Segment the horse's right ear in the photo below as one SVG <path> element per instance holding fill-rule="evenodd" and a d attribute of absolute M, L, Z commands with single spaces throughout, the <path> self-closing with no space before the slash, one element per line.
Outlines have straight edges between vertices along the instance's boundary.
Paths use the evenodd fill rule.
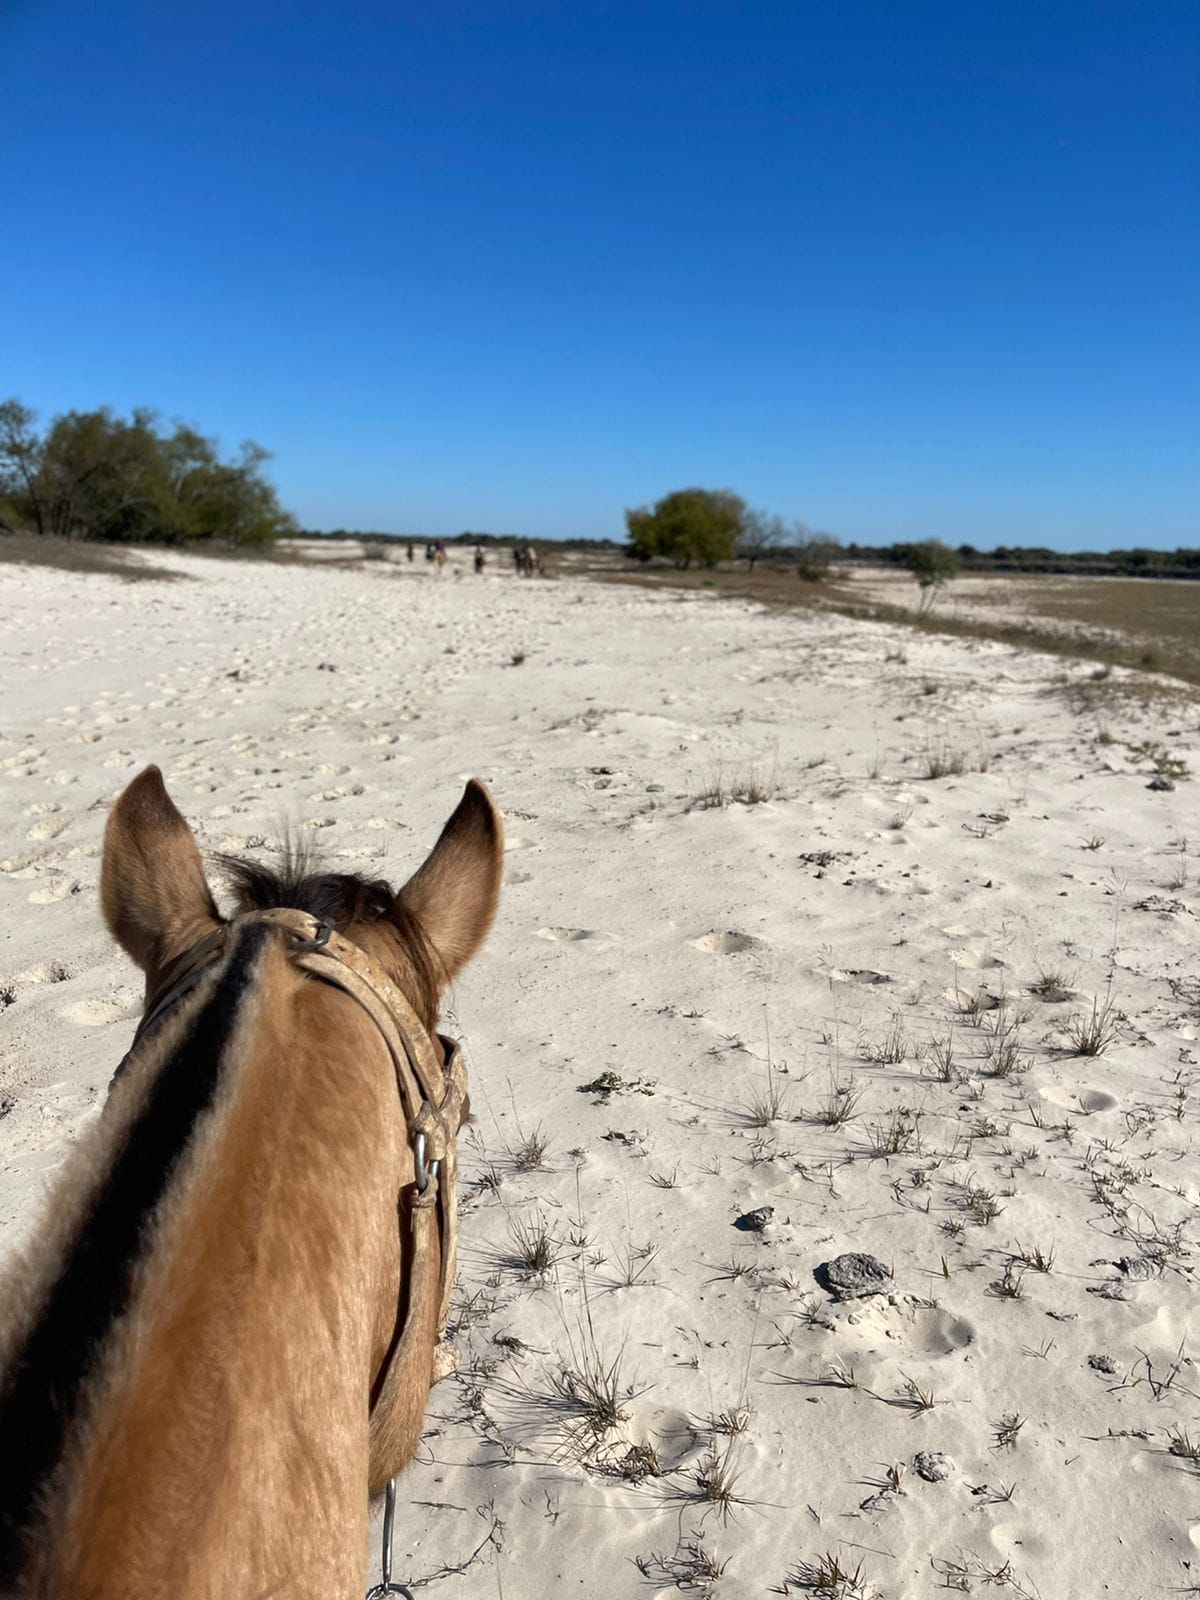
<path fill-rule="evenodd" d="M 101 904 L 109 929 L 130 957 L 149 974 L 217 926 L 220 918 L 206 880 L 197 843 L 187 823 L 170 798 L 158 768 L 150 765 L 124 790 L 111 811 L 106 828 L 101 876 Z"/>
<path fill-rule="evenodd" d="M 503 823 L 485 786 L 472 778 L 428 859 L 400 891 L 399 900 L 419 921 L 437 955 L 444 984 L 451 982 L 484 943 L 497 909 L 504 864 Z"/>

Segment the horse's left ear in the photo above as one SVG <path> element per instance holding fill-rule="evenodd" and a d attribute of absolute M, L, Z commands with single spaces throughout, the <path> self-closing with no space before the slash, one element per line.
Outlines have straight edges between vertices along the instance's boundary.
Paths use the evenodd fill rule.
<path fill-rule="evenodd" d="M 149 766 L 124 790 L 109 815 L 105 836 L 101 877 L 101 904 L 107 924 L 122 947 L 149 976 L 162 965 L 219 924 L 219 914 L 206 881 L 199 849 L 189 826 L 168 795 L 158 767 Z"/>
<path fill-rule="evenodd" d="M 397 896 L 404 907 L 417 916 L 442 965 L 444 982 L 452 982 L 483 944 L 496 913 L 503 871 L 503 825 L 486 787 L 474 778 L 469 784 L 428 858 Z"/>

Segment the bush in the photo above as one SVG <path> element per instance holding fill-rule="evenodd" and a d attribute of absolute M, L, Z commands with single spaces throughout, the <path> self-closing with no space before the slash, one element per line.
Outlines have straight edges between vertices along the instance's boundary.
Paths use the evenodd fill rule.
<path fill-rule="evenodd" d="M 923 610 L 928 608 L 939 589 L 959 572 L 959 561 L 956 553 L 939 540 L 927 540 L 919 543 L 897 546 L 901 562 L 917 581 L 923 593 Z"/>
<path fill-rule="evenodd" d="M 818 536 L 800 540 L 796 547 L 798 577 L 805 582 L 821 582 L 829 577 L 834 560 L 840 548 L 835 541 Z"/>

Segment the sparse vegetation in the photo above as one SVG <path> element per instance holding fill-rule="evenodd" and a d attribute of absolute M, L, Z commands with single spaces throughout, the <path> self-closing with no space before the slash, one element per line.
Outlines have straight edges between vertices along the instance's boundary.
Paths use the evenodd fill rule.
<path fill-rule="evenodd" d="M 1090 1012 L 1072 1017 L 1066 1025 L 1066 1033 L 1076 1055 L 1095 1058 L 1107 1051 L 1116 1040 L 1120 1015 L 1109 994 L 1102 1000 L 1098 997 L 1093 1000 Z"/>
<path fill-rule="evenodd" d="M 831 1080 L 830 1089 L 816 1114 L 816 1120 L 827 1127 L 840 1127 L 853 1118 L 863 1091 L 863 1086 L 852 1078 L 844 1081 L 835 1078 Z"/>
<path fill-rule="evenodd" d="M 865 1563 L 861 1559 L 852 1566 L 835 1552 L 826 1552 L 812 1561 L 803 1561 L 789 1571 L 784 1581 L 784 1593 L 790 1592 L 793 1588 L 825 1600 L 867 1600 Z"/>
<path fill-rule="evenodd" d="M 545 1160 L 549 1145 L 549 1139 L 540 1123 L 529 1135 L 523 1135 L 517 1144 L 509 1147 L 508 1154 L 513 1172 L 520 1173 L 542 1170 L 545 1166 Z"/>
<path fill-rule="evenodd" d="M 630 1093 L 653 1097 L 655 1090 L 654 1081 L 647 1079 L 624 1080 L 615 1071 L 607 1070 L 588 1082 L 578 1086 L 578 1092 L 595 1096 L 595 1105 L 607 1105 L 615 1094 Z"/>
<path fill-rule="evenodd" d="M 554 1267 L 560 1258 L 562 1247 L 540 1215 L 530 1217 L 516 1216 L 511 1219 L 509 1232 L 511 1241 L 510 1264 L 523 1274 L 532 1277 L 545 1277 Z"/>
<path fill-rule="evenodd" d="M 689 803 L 689 810 L 721 809 L 736 804 L 751 806 L 770 802 L 779 792 L 779 783 L 774 767 L 751 764 L 731 772 L 721 767 L 704 781 L 701 788 Z"/>

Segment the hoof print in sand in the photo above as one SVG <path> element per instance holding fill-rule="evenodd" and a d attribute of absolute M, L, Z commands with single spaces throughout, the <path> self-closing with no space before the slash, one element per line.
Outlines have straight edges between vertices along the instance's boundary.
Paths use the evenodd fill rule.
<path fill-rule="evenodd" d="M 1119 1104 L 1117 1097 L 1106 1092 L 1084 1086 L 1069 1088 L 1065 1086 L 1053 1086 L 1039 1091 L 1041 1098 L 1057 1108 L 1075 1112 L 1081 1115 L 1090 1115 L 1115 1109 Z"/>
<path fill-rule="evenodd" d="M 36 889 L 28 895 L 29 904 L 40 905 L 55 904 L 81 891 L 81 884 L 69 878 L 62 878 L 55 882 Z"/>
<path fill-rule="evenodd" d="M 60 1014 L 64 1020 L 83 1026 L 99 1026 L 136 1018 L 140 1008 L 134 1003 L 111 1000 L 92 999 L 80 1001 L 65 1008 Z"/>
<path fill-rule="evenodd" d="M 832 968 L 827 975 L 833 981 L 864 986 L 874 986 L 892 983 L 892 979 L 888 975 L 869 969 L 846 969 Z"/>
<path fill-rule="evenodd" d="M 713 931 L 691 941 L 694 948 L 707 953 L 731 954 L 749 951 L 755 947 L 756 941 L 751 937 L 735 931 Z"/>
<path fill-rule="evenodd" d="M 859 1349 L 884 1355 L 896 1355 L 904 1359 L 948 1356 L 974 1343 L 976 1331 L 970 1322 L 940 1307 L 931 1306 L 913 1298 L 897 1295 L 886 1299 L 876 1296 L 859 1303 L 842 1307 L 840 1316 L 833 1312 L 837 1333 L 851 1339 Z"/>

